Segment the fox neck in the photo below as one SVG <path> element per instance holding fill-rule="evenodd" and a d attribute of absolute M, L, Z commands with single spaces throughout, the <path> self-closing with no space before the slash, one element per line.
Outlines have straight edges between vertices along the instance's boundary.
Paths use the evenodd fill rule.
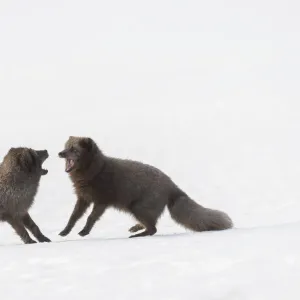
<path fill-rule="evenodd" d="M 79 169 L 76 169 L 70 172 L 69 176 L 70 175 L 71 179 L 74 183 L 86 181 L 91 181 L 91 180 L 105 169 L 106 161 L 105 157 L 102 155 L 97 154 L 88 161 L 85 162 L 85 166 Z"/>

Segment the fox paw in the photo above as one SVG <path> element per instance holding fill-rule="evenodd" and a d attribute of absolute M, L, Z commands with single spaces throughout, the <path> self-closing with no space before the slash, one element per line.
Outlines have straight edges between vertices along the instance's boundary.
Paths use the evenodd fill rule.
<path fill-rule="evenodd" d="M 66 237 L 69 233 L 69 231 L 68 230 L 64 230 L 60 232 L 59 235 L 64 237 L 65 235 Z"/>
<path fill-rule="evenodd" d="M 82 230 L 78 233 L 78 234 L 83 237 L 89 234 L 90 233 L 86 230 L 84 229 Z"/>

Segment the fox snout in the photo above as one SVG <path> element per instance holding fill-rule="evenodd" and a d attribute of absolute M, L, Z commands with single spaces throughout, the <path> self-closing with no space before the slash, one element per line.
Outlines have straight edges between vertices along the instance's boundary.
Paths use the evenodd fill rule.
<path fill-rule="evenodd" d="M 42 159 L 46 159 L 50 156 L 49 155 L 47 150 L 39 150 L 37 151 L 36 151 L 40 157 L 44 158 Z"/>
<path fill-rule="evenodd" d="M 48 158 L 49 156 L 49 154 L 47 150 L 42 150 L 43 155 Z"/>
<path fill-rule="evenodd" d="M 59 151 L 58 156 L 61 158 L 66 158 L 67 152 L 67 150 L 64 150 L 60 152 Z"/>

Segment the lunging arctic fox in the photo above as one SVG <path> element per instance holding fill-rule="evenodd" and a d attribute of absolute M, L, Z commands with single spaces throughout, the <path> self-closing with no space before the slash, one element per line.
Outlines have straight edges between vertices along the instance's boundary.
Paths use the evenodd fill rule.
<path fill-rule="evenodd" d="M 64 158 L 66 162 L 65 170 L 69 175 L 73 183 L 77 197 L 77 202 L 66 226 L 60 235 L 65 236 L 70 233 L 75 224 L 93 202 L 93 208 L 84 227 L 78 234 L 82 236 L 88 235 L 95 223 L 109 206 L 131 213 L 138 220 L 138 224 L 129 229 L 130 232 L 136 232 L 143 229 L 145 230 L 129 237 L 138 237 L 156 234 L 156 224 L 166 205 L 173 219 L 188 229 L 196 231 L 222 230 L 232 228 L 233 224 L 228 215 L 221 211 L 204 208 L 191 199 L 165 174 L 155 167 L 136 161 L 114 158 L 104 155 L 92 139 L 87 137 L 76 137 L 70 136 L 65 145 L 65 149 L 59 153 L 59 157 Z"/>
<path fill-rule="evenodd" d="M 24 243 L 28 244 L 37 243 L 29 235 L 25 228 L 30 230 L 32 234 L 36 237 L 39 242 L 50 242 L 50 239 L 43 235 L 39 228 L 32 219 L 28 212 L 34 201 L 35 196 L 38 190 L 40 180 L 42 175 L 46 175 L 48 171 L 42 168 L 43 162 L 48 158 L 48 154 L 47 150 L 35 150 L 28 148 L 18 147 L 20 148 L 11 148 L 5 156 L 1 165 L 0 166 L 0 221 L 9 223 L 20 237 Z"/>

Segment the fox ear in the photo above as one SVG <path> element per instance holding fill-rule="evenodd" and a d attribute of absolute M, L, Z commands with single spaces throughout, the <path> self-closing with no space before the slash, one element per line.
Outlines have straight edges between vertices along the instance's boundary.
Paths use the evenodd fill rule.
<path fill-rule="evenodd" d="M 79 143 L 81 147 L 87 150 L 87 151 L 91 151 L 93 147 L 93 142 L 91 138 L 85 138 L 81 139 Z"/>

